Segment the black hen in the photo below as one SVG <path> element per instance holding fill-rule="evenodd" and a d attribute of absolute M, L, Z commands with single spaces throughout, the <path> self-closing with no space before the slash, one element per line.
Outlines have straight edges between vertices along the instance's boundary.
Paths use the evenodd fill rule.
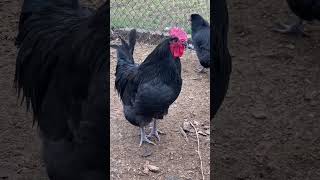
<path fill-rule="evenodd" d="M 201 73 L 204 69 L 205 68 L 209 68 L 210 66 L 210 26 L 208 22 L 202 17 L 198 14 L 193 14 L 190 16 L 192 35 L 192 42 L 194 46 L 197 56 L 202 67 L 203 67 L 200 71 Z"/>
<path fill-rule="evenodd" d="M 290 8 L 295 15 L 299 17 L 299 20 L 295 23 L 291 25 L 282 24 L 278 25 L 281 27 L 275 29 L 276 31 L 284 33 L 296 33 L 304 35 L 306 35 L 303 31 L 303 20 L 309 21 L 316 20 L 320 20 L 320 0 L 287 0 L 287 2 Z"/>
<path fill-rule="evenodd" d="M 15 84 L 19 94 L 22 93 L 28 109 L 32 106 L 34 121 L 38 122 L 43 144 L 43 153 L 49 179 L 68 180 L 87 180 L 92 179 L 103 180 L 107 178 L 107 125 L 106 119 L 108 113 L 106 108 L 107 86 L 108 82 L 106 78 L 107 68 L 107 19 L 108 7 L 106 3 L 95 12 L 91 12 L 80 7 L 77 1 L 61 0 L 57 1 L 29 0 L 25 0 L 23 6 L 19 24 L 19 32 L 16 42 L 19 49 L 16 61 Z"/>
<path fill-rule="evenodd" d="M 140 127 L 141 134 L 140 147 L 144 141 L 153 144 L 155 144 L 149 140 L 145 133 L 144 127 L 150 123 L 154 119 L 153 127 L 149 137 L 154 135 L 156 137 L 160 140 L 156 126 L 156 119 L 163 119 L 163 116 L 167 114 L 170 105 L 176 100 L 180 93 L 182 85 L 181 72 L 181 65 L 179 57 L 181 57 L 184 49 L 184 46 L 179 38 L 173 36 L 163 41 L 149 54 L 144 62 L 141 65 L 135 64 L 132 56 L 135 43 L 136 30 L 132 30 L 129 35 L 129 45 L 122 39 L 122 45 L 113 47 L 117 49 L 117 59 L 118 59 L 115 76 L 116 76 L 115 86 L 122 100 L 125 118 L 133 125 Z"/>

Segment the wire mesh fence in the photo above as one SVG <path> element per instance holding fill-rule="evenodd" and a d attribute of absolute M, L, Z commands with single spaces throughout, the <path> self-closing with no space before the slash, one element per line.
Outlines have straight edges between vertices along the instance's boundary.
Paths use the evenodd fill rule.
<path fill-rule="evenodd" d="M 188 20 L 191 14 L 195 13 L 199 14 L 209 21 L 210 15 L 210 0 L 138 0 L 111 0 L 110 4 L 111 16 L 111 35 L 114 36 L 122 33 L 126 34 L 129 30 L 133 28 L 137 29 L 138 35 L 137 42 L 142 42 L 146 41 L 149 43 L 155 44 L 159 42 L 166 34 L 170 27 L 176 26 L 184 28 L 189 35 L 191 30 Z"/>

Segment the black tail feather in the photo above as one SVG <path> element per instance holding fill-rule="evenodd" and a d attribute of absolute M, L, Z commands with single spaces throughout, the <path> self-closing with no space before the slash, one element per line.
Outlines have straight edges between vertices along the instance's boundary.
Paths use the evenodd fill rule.
<path fill-rule="evenodd" d="M 129 32 L 129 43 L 128 43 L 123 39 L 120 37 L 118 38 L 122 41 L 120 46 L 114 46 L 117 50 L 117 56 L 116 77 L 115 87 L 121 98 L 122 96 L 123 98 L 124 89 L 130 77 L 132 77 L 136 70 L 136 66 L 133 58 L 133 54 L 134 48 L 136 41 L 136 30 L 134 29 Z"/>
<path fill-rule="evenodd" d="M 134 50 L 136 42 L 136 37 L 137 39 L 136 34 L 136 30 L 134 29 L 130 31 L 129 34 L 129 51 L 131 55 L 133 55 Z"/>

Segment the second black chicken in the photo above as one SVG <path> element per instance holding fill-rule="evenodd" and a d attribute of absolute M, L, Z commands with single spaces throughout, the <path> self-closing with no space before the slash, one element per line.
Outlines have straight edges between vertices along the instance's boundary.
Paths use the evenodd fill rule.
<path fill-rule="evenodd" d="M 199 72 L 203 72 L 205 68 L 209 68 L 210 66 L 210 26 L 208 22 L 201 16 L 198 14 L 191 14 L 190 19 L 191 23 L 192 37 L 192 43 L 196 52 L 197 56 L 202 67 L 199 71 Z"/>
<path fill-rule="evenodd" d="M 132 124 L 139 127 L 141 132 L 140 147 L 144 141 L 151 144 L 155 144 L 147 138 L 154 136 L 159 140 L 160 140 L 156 124 L 157 119 L 162 119 L 168 112 L 169 107 L 178 97 L 182 88 L 181 67 L 180 57 L 183 55 L 185 48 L 187 39 L 187 35 L 184 31 L 177 28 L 172 28 L 170 31 L 170 37 L 161 42 L 147 57 L 143 63 L 139 65 L 134 63 L 133 54 L 136 36 L 136 31 L 132 30 L 129 34 L 129 43 L 128 43 L 121 39 L 122 43 L 120 46 L 113 45 L 112 47 L 117 48 L 117 61 L 115 86 L 122 100 L 124 114 L 126 119 Z M 151 123 L 153 119 L 153 127 L 150 134 L 146 135 L 144 127 Z"/>

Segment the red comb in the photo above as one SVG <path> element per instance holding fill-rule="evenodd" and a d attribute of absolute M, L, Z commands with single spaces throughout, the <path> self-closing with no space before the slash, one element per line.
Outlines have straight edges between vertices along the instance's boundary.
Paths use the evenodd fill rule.
<path fill-rule="evenodd" d="M 182 42 L 188 41 L 187 40 L 187 34 L 183 29 L 175 27 L 174 27 L 170 29 L 169 33 L 171 37 L 176 37 Z"/>

